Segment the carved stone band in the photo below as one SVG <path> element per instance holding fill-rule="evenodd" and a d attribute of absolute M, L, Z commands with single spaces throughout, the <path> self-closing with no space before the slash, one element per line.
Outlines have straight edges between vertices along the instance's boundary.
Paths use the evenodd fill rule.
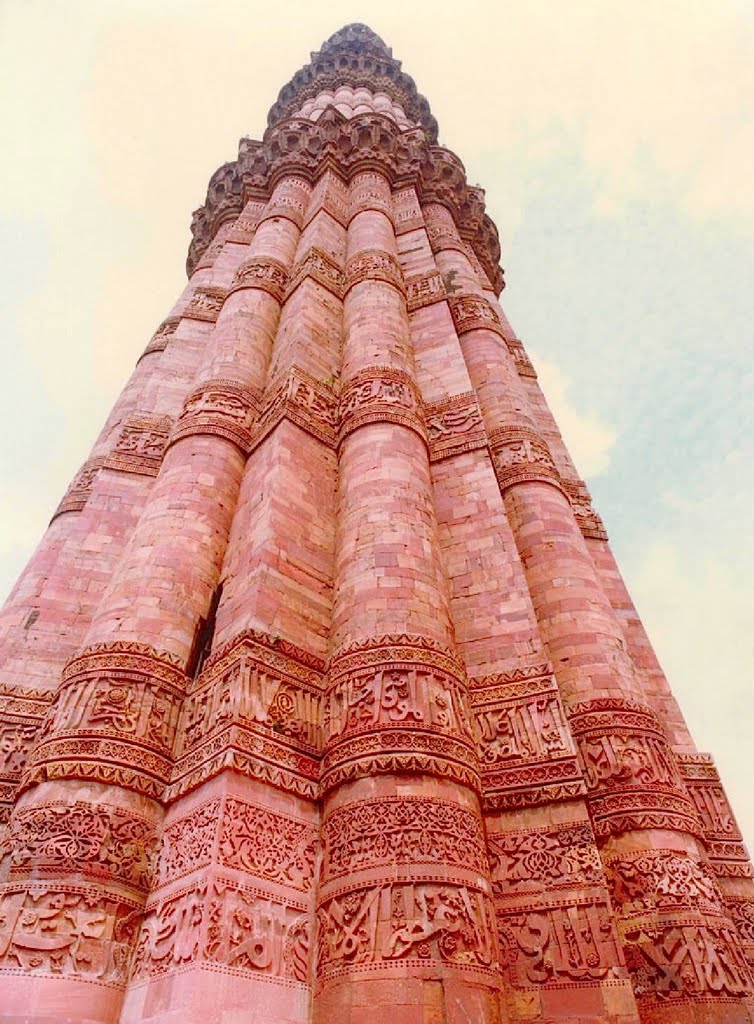
<path fill-rule="evenodd" d="M 157 795 L 169 778 L 171 754 L 187 680 L 176 659 L 142 644 L 115 641 L 89 648 L 68 664 L 40 735 L 40 741 L 29 760 L 25 780 L 26 784 L 48 778 L 73 777 L 112 780 L 114 784 Z"/>
<path fill-rule="evenodd" d="M 240 265 L 236 271 L 229 293 L 248 288 L 253 288 L 265 291 L 275 299 L 278 303 L 282 303 L 285 293 L 288 279 L 288 269 L 284 264 L 269 257 L 253 256 Z"/>
<path fill-rule="evenodd" d="M 506 344 L 510 353 L 513 357 L 519 376 L 536 380 L 537 374 L 528 356 L 522 343 L 519 339 L 510 338 L 506 338 Z"/>
<path fill-rule="evenodd" d="M 422 401 L 417 387 L 410 375 L 403 371 L 390 367 L 373 366 L 361 370 L 347 382 L 341 395 L 339 411 L 340 420 L 339 443 L 343 441 L 348 435 L 365 424 L 381 422 L 391 422 L 407 427 L 415 432 L 427 443 L 422 413 Z"/>
<path fill-rule="evenodd" d="M 429 447 L 430 461 L 435 462 L 465 452 L 486 447 L 487 443 L 486 435 L 481 413 L 475 393 L 469 392 L 425 406 L 425 416 Z"/>
<path fill-rule="evenodd" d="M 413 312 L 424 307 L 446 299 L 446 292 L 442 277 L 436 270 L 430 273 L 406 279 L 407 295 L 407 306 L 409 313 Z"/>
<path fill-rule="evenodd" d="M 147 346 L 137 362 L 144 358 L 147 355 L 153 352 L 163 351 L 172 337 L 180 321 L 181 317 L 177 316 L 166 319 L 155 332 Z"/>
<path fill-rule="evenodd" d="M 328 290 L 339 299 L 343 299 L 344 287 L 344 274 L 337 261 L 329 254 L 317 247 L 312 246 L 296 264 L 291 273 L 286 298 L 307 278 L 314 280 Z"/>
<path fill-rule="evenodd" d="M 123 424 L 120 433 L 112 450 L 105 460 L 104 466 L 109 469 L 149 476 L 157 476 L 165 452 L 172 421 L 165 417 L 136 416 L 127 417 Z"/>
<path fill-rule="evenodd" d="M 324 711 L 326 750 L 322 764 L 321 786 L 326 790 L 349 778 L 380 772 L 403 771 L 447 775 L 478 789 L 478 775 L 470 715 L 465 688 L 454 654 L 442 646 L 414 637 L 386 636 L 341 651 L 331 665 L 330 684 Z"/>
<path fill-rule="evenodd" d="M 401 269 L 397 259 L 394 255 L 383 250 L 367 250 L 359 253 L 347 262 L 345 277 L 345 295 L 357 284 L 367 281 L 380 281 L 390 284 L 405 296 L 406 288 Z"/>
<path fill-rule="evenodd" d="M 84 507 L 90 495 L 96 478 L 105 461 L 105 456 L 98 456 L 89 459 L 79 470 L 51 518 L 51 522 L 59 516 L 66 512 L 81 511 Z"/>
<path fill-rule="evenodd" d="M 562 486 L 571 503 L 576 521 L 584 537 L 590 539 L 607 540 L 607 534 L 600 516 L 595 511 L 591 503 L 591 497 L 585 483 L 580 480 L 561 480 Z"/>
<path fill-rule="evenodd" d="M 720 877 L 744 878 L 752 876 L 752 867 L 739 829 L 723 788 L 713 759 L 707 754 L 675 754 L 686 789 L 701 823 L 707 852 L 715 874 Z"/>
<path fill-rule="evenodd" d="M 258 413 L 259 401 L 257 394 L 252 388 L 229 380 L 219 379 L 205 382 L 191 392 L 186 400 L 169 443 L 173 444 L 185 437 L 204 434 L 220 436 L 233 443 L 245 454 L 249 452 L 252 436 L 252 429 Z"/>
<path fill-rule="evenodd" d="M 331 389 L 294 365 L 285 379 L 273 382 L 262 410 L 252 446 L 256 447 L 283 418 L 288 419 L 333 449 L 337 444 L 338 402 Z"/>
<path fill-rule="evenodd" d="M 544 482 L 553 484 L 561 490 L 560 478 L 547 445 L 543 438 L 528 427 L 504 427 L 492 432 L 489 438 L 489 444 L 496 475 L 501 491 L 521 482 Z"/>
<path fill-rule="evenodd" d="M 350 222 L 357 214 L 367 211 L 376 211 L 382 213 L 392 222 L 393 218 L 393 205 L 390 187 L 384 176 L 377 172 L 366 172 L 358 175 L 352 183 L 349 199 L 348 218 Z"/>
<path fill-rule="evenodd" d="M 485 330 L 492 331 L 505 340 L 505 334 L 503 326 L 498 314 L 492 305 L 486 298 L 476 295 L 449 295 L 448 302 L 457 332 L 459 336 L 474 330 Z"/>
<path fill-rule="evenodd" d="M 601 698 L 577 704 L 568 710 L 571 731 L 577 743 L 589 794 L 590 806 L 596 833 L 602 835 L 635 829 L 665 828 L 700 834 L 700 824 L 682 781 L 678 766 L 661 725 L 653 711 L 646 706 L 621 698 Z"/>
<path fill-rule="evenodd" d="M 181 313 L 182 318 L 194 319 L 202 321 L 215 322 L 218 318 L 227 294 L 224 288 L 209 287 L 198 287 L 195 291 L 188 304 Z"/>

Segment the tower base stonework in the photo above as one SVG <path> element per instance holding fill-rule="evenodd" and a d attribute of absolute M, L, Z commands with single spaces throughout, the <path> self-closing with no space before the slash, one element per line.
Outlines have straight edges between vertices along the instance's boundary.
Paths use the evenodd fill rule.
<path fill-rule="evenodd" d="M 750 861 L 710 756 L 697 752 L 615 565 L 603 525 L 561 439 L 528 357 L 499 304 L 503 281 L 497 232 L 457 156 L 439 145 L 430 106 L 381 40 L 363 24 L 336 32 L 281 91 L 261 141 L 241 140 L 237 159 L 219 168 L 193 221 L 187 287 L 148 344 L 112 413 L 0 616 L 0 1024 L 331 1024 L 754 1024 L 754 888 Z"/>

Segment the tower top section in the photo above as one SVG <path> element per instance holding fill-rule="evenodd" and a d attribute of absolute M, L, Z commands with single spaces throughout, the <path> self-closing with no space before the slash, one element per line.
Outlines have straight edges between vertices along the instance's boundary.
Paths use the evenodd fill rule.
<path fill-rule="evenodd" d="M 330 37 L 317 52 L 311 53 L 310 63 L 298 71 L 282 89 L 268 116 L 269 127 L 296 113 L 307 99 L 312 99 L 325 90 L 335 90 L 344 84 L 354 88 L 366 88 L 372 93 L 385 93 L 403 108 L 408 119 L 423 128 L 429 143 L 437 144 L 438 127 L 427 100 L 419 92 L 413 79 L 402 70 L 401 62 L 393 58 L 392 51 L 377 34 L 364 24 L 354 23 L 342 28 Z"/>
<path fill-rule="evenodd" d="M 334 33 L 281 91 L 268 116 L 268 126 L 261 141 L 241 138 L 237 159 L 220 167 L 210 179 L 205 203 L 193 215 L 187 270 L 190 275 L 224 223 L 237 218 L 249 200 L 267 200 L 282 177 L 302 178 L 312 185 L 328 171 L 347 182 L 363 171 L 378 171 L 394 190 L 413 189 L 420 204 L 440 204 L 450 211 L 463 244 L 478 263 L 497 294 L 504 286 L 497 229 L 485 211 L 484 190 L 468 183 L 463 164 L 455 154 L 437 144 L 437 125 L 428 104 L 384 42 L 365 24 L 351 24 Z M 338 215 L 346 225 L 350 213 L 346 209 Z"/>

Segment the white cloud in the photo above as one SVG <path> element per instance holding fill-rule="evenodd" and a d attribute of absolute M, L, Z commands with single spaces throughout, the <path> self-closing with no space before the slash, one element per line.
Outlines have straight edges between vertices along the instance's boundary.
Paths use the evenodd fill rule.
<path fill-rule="evenodd" d="M 562 434 L 570 454 L 580 473 L 587 478 L 593 478 L 606 470 L 610 461 L 610 453 L 617 436 L 614 430 L 593 413 L 575 407 L 569 391 L 569 380 L 556 364 L 547 360 L 530 349 L 529 354 L 536 368 L 540 385 Z"/>

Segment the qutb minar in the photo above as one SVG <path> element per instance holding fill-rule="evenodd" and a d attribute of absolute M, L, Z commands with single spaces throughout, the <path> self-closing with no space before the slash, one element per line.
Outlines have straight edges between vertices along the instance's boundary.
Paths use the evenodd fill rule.
<path fill-rule="evenodd" d="M 331 37 L 280 93 L 261 142 L 242 138 L 237 159 L 217 170 L 193 222 L 186 289 L 150 341 L 2 613 L 0 765 L 5 834 L 0 882 L 0 1022 L 174 1024 L 742 1024 L 753 1021 L 754 893 L 748 856 L 710 756 L 697 752 L 616 567 L 604 530 L 539 388 L 534 369 L 497 301 L 503 285 L 497 232 L 457 156 L 439 145 L 430 107 L 383 41 L 364 25 L 349 25 Z"/>

